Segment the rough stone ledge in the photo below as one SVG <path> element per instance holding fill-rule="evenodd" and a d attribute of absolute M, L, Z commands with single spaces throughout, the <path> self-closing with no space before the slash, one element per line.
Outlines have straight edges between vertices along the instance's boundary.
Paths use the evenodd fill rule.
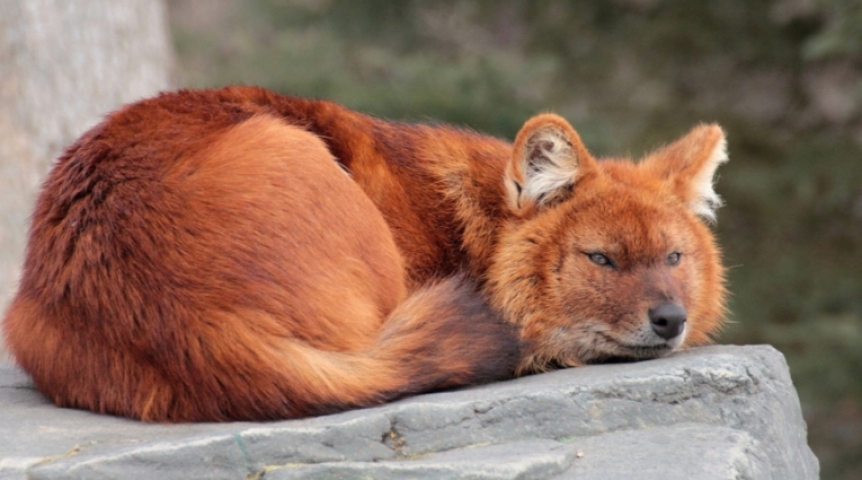
<path fill-rule="evenodd" d="M 771 467 L 758 442 L 747 433 L 725 427 L 694 424 L 683 424 L 669 427 L 656 427 L 638 431 L 614 432 L 591 437 L 577 437 L 558 440 L 532 439 L 503 444 L 471 447 L 430 454 L 413 459 L 384 462 L 330 462 L 311 465 L 295 464 L 265 469 L 267 480 L 354 478 L 372 478 L 379 480 L 471 478 L 485 480 L 535 478 L 575 478 L 582 480 L 633 479 L 696 480 L 754 479 L 771 478 Z"/>
<path fill-rule="evenodd" d="M 304 420 L 263 423 L 191 424 L 174 425 L 150 424 L 54 407 L 35 391 L 26 375 L 12 367 L 0 367 L 0 479 L 132 478 L 354 478 L 466 478 L 485 479 L 576 478 L 683 479 L 818 479 L 818 463 L 806 443 L 806 429 L 783 355 L 768 346 L 718 346 L 690 350 L 668 358 L 638 363 L 574 368 L 475 388 L 418 396 L 381 407 Z"/>

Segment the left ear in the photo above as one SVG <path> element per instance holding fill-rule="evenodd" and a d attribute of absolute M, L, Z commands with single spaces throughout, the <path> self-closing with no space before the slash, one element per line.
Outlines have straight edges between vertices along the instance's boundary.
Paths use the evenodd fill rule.
<path fill-rule="evenodd" d="M 565 199 L 571 192 L 577 179 L 589 171 L 595 169 L 595 163 L 576 132 L 566 120 L 556 115 L 547 113 L 535 116 L 526 122 L 519 132 L 514 143 L 513 154 L 507 166 L 504 181 L 510 210 L 521 216 L 528 216 L 543 208 Z"/>
<path fill-rule="evenodd" d="M 709 222 L 715 222 L 715 210 L 722 205 L 722 201 L 713 188 L 714 179 L 717 168 L 728 160 L 726 141 L 724 131 L 716 124 L 703 124 L 696 127 L 677 141 L 651 154 L 641 163 L 642 167 L 652 172 L 669 183 L 675 194 L 685 202 L 693 212 Z"/>

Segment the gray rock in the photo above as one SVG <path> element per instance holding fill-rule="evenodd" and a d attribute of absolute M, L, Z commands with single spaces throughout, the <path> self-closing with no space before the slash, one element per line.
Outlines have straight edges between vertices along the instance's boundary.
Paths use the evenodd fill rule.
<path fill-rule="evenodd" d="M 558 440 L 527 440 L 498 445 L 470 447 L 432 454 L 404 461 L 380 462 L 330 462 L 312 465 L 291 465 L 271 468 L 265 472 L 267 480 L 354 478 L 368 477 L 380 480 L 465 478 L 487 480 L 542 478 L 593 480 L 621 479 L 706 480 L 736 480 L 773 478 L 770 465 L 757 440 L 744 432 L 724 427 L 685 424 L 671 427 L 657 427 L 629 432 L 617 432 L 588 437 Z"/>
<path fill-rule="evenodd" d="M 56 408 L 35 391 L 26 376 L 12 367 L 0 368 L 0 479 L 123 478 L 477 478 L 580 478 L 817 479 L 819 464 L 806 443 L 806 429 L 783 355 L 768 346 L 696 348 L 664 359 L 635 363 L 574 368 L 470 389 L 424 395 L 379 407 L 310 419 L 264 423 L 187 424 L 177 425 L 148 424 L 86 412 Z"/>

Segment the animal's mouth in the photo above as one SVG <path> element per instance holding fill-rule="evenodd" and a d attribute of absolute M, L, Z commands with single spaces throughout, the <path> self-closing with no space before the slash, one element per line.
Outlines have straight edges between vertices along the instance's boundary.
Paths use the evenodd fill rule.
<path fill-rule="evenodd" d="M 597 352 L 590 358 L 584 361 L 588 364 L 621 363 L 653 359 L 664 356 L 672 352 L 676 348 L 670 343 L 665 343 L 650 345 L 641 345 L 625 343 L 607 335 L 602 334 L 603 339 L 607 342 L 607 349 L 603 352 Z"/>
<path fill-rule="evenodd" d="M 641 347 L 636 352 L 612 353 L 600 353 L 588 360 L 584 363 L 591 364 L 626 363 L 652 359 L 661 357 L 671 353 L 673 349 L 669 347 L 664 347 L 660 348 L 656 347 L 651 348 L 647 347 Z"/>

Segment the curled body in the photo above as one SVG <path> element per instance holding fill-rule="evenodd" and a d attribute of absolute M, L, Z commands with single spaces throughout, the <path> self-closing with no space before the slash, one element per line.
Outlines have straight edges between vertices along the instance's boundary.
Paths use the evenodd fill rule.
<path fill-rule="evenodd" d="M 707 342 L 720 325 L 725 293 L 719 252 L 708 226 L 720 201 L 711 187 L 715 168 L 726 159 L 723 134 L 717 126 L 703 125 L 637 163 L 622 159 L 595 160 L 566 121 L 548 113 L 529 119 L 513 143 L 454 127 L 393 123 L 369 117 L 329 102 L 285 96 L 254 87 L 166 93 L 117 110 L 71 145 L 53 167 L 36 202 L 20 286 L 3 320 L 4 337 L 16 361 L 32 376 L 38 388 L 57 404 L 153 421 L 194 421 L 294 418 L 374 405 L 415 393 L 487 382 L 558 367 L 612 360 L 654 358 L 685 346 Z"/>

